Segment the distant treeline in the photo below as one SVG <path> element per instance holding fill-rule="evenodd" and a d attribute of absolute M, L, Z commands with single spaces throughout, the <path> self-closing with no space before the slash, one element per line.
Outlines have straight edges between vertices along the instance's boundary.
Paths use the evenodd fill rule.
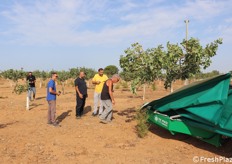
<path fill-rule="evenodd" d="M 41 70 L 43 71 L 37 70 L 32 71 L 33 75 L 37 78 L 39 78 L 43 80 L 45 80 L 51 77 L 51 73 L 53 72 L 57 72 L 59 76 L 59 80 L 62 81 L 64 81 L 71 78 L 74 79 L 77 77 L 80 71 L 84 71 L 86 74 L 86 80 L 93 78 L 93 77 L 97 72 L 98 71 L 92 68 L 80 67 L 76 67 L 78 68 L 71 68 L 67 71 L 63 70 L 60 71 L 56 70 L 47 71 Z M 28 71 L 24 71 L 23 69 L 18 70 L 14 69 L 7 69 L 9 70 L 1 71 L 0 72 L 0 77 L 11 80 L 16 82 L 17 81 L 20 79 L 24 79 L 28 74 Z M 124 72 L 119 72 L 119 70 L 116 66 L 112 65 L 110 65 L 105 68 L 105 75 L 106 73 L 109 77 L 116 73 L 119 73 L 122 79 L 126 81 L 129 81 L 134 80 L 127 77 L 129 76 L 125 76 Z M 213 71 L 205 73 L 202 72 L 197 74 L 190 79 L 203 79 L 208 78 L 222 74 L 218 71 L 217 70 L 213 70 Z M 232 71 L 229 72 L 232 74 Z"/>
<path fill-rule="evenodd" d="M 31 71 L 33 75 L 37 78 L 40 78 L 44 80 L 51 77 L 51 73 L 54 72 L 55 72 L 59 75 L 59 79 L 60 81 L 64 81 L 70 78 L 74 79 L 79 76 L 78 75 L 80 71 L 84 71 L 86 74 L 86 79 L 88 80 L 92 78 L 97 72 L 98 71 L 92 68 L 81 67 L 77 67 L 75 68 L 71 68 L 68 70 L 53 70 L 49 71 L 39 70 L 33 70 Z M 9 69 L 4 71 L 0 71 L 0 77 L 11 80 L 16 82 L 17 81 L 20 79 L 24 79 L 28 74 L 29 71 L 25 71 L 22 67 L 20 70 L 13 69 Z M 110 65 L 104 68 L 105 74 L 108 74 L 106 75 L 111 76 L 119 71 L 117 67 L 113 65 Z"/>

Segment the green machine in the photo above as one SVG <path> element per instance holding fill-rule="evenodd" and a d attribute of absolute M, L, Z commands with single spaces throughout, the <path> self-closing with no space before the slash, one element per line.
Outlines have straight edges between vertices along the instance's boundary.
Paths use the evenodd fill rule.
<path fill-rule="evenodd" d="M 169 95 L 157 100 L 151 102 L 144 105 L 141 109 L 147 109 L 148 116 L 148 121 L 157 125 L 170 131 L 173 135 L 177 133 L 182 133 L 193 136 L 216 146 L 221 146 L 224 139 L 230 139 L 232 136 L 232 89 L 230 86 L 230 82 L 231 74 L 228 73 L 223 75 L 193 83 L 178 90 Z"/>

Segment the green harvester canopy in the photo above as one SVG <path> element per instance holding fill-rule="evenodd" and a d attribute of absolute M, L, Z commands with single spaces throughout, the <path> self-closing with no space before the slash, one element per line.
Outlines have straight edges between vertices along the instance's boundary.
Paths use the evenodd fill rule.
<path fill-rule="evenodd" d="M 173 92 L 173 93 L 160 99 L 153 101 L 145 105 L 143 108 L 147 107 L 149 115 L 150 122 L 154 122 L 153 118 L 154 113 L 160 113 L 169 117 L 178 117 L 178 121 L 182 121 L 185 125 L 197 128 L 219 134 L 225 136 L 232 137 L 232 89 L 230 89 L 230 83 L 231 73 L 221 75 L 208 79 L 193 83 Z"/>

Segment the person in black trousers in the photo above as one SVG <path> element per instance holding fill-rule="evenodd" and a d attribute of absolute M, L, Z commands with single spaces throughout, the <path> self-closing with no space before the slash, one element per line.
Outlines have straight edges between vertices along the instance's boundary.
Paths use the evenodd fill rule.
<path fill-rule="evenodd" d="M 81 118 L 81 117 L 83 113 L 84 108 L 86 100 L 86 99 L 88 96 L 87 92 L 87 88 L 85 80 L 85 74 L 82 70 L 79 74 L 79 76 L 75 81 L 76 98 L 76 117 L 77 119 Z"/>

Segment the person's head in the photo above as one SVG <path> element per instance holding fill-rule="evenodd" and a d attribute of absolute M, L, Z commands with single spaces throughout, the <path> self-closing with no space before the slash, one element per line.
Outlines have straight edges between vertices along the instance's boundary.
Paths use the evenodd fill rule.
<path fill-rule="evenodd" d="M 99 68 L 98 70 L 98 74 L 101 76 L 103 76 L 104 71 L 103 68 Z"/>
<path fill-rule="evenodd" d="M 52 72 L 51 77 L 54 81 L 55 80 L 59 77 L 58 76 L 56 72 Z"/>
<path fill-rule="evenodd" d="M 32 74 L 32 72 L 28 72 L 28 75 L 31 76 Z"/>
<path fill-rule="evenodd" d="M 112 79 L 113 84 L 114 83 L 116 83 L 120 80 L 120 76 L 118 74 L 114 74 L 111 79 Z"/>
<path fill-rule="evenodd" d="M 79 77 L 83 79 L 84 77 L 85 79 L 85 72 L 84 71 L 80 71 L 79 76 Z"/>

